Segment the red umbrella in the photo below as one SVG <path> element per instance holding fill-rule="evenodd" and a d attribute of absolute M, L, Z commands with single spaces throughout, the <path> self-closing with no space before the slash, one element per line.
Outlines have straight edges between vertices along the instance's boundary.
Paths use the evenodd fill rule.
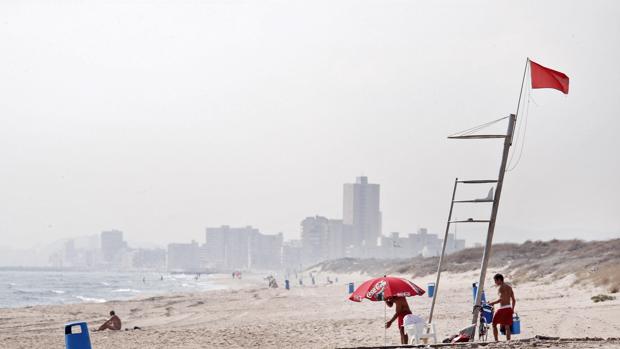
<path fill-rule="evenodd" d="M 360 285 L 351 295 L 349 299 L 353 301 L 360 302 L 365 298 L 374 301 L 381 301 L 393 297 L 406 297 L 419 295 L 423 295 L 425 292 L 422 288 L 405 279 L 386 276 L 369 280 Z"/>

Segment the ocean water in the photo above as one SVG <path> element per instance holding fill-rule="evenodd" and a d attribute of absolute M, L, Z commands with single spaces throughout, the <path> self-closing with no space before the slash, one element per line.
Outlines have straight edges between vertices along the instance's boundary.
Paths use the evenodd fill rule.
<path fill-rule="evenodd" d="M 142 296 L 148 296 L 166 293 L 191 292 L 197 292 L 224 288 L 213 282 L 212 276 L 202 275 L 196 280 L 196 275 L 128 272 L 124 273 L 112 272 L 44 271 L 0 271 L 0 308 L 10 308 L 37 305 L 64 304 L 86 302 L 104 302 L 112 300 L 124 300 Z"/>

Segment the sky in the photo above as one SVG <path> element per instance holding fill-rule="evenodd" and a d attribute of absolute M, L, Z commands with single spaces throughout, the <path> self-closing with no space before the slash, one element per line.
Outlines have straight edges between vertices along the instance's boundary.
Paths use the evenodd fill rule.
<path fill-rule="evenodd" d="M 380 185 L 384 232 L 412 233 L 422 226 L 437 234 L 444 231 L 454 178 L 497 178 L 502 141 L 447 140 L 446 135 L 516 112 L 526 57 L 570 76 L 570 94 L 537 89 L 525 94 L 518 122 L 521 136 L 512 151 L 522 154 L 516 168 L 507 174 L 499 212 L 495 241 L 523 241 L 529 239 L 604 239 L 620 237 L 620 136 L 620 97 L 620 1 L 351 1 L 347 0 L 279 1 L 23 1 L 11 0 L 0 2 L 0 245 L 21 248 L 118 228 L 132 244 L 204 241 L 205 226 L 255 226 L 265 233 L 283 232 L 288 240 L 299 237 L 301 219 L 317 214 L 333 218 L 342 218 L 342 185 L 363 174 Z M 471 243 L 484 240 L 484 227 L 458 227 L 457 235 Z M 489 217 L 489 206 L 455 210 L 456 217 Z M 459 190 L 456 197 L 485 196 L 489 186 Z"/>

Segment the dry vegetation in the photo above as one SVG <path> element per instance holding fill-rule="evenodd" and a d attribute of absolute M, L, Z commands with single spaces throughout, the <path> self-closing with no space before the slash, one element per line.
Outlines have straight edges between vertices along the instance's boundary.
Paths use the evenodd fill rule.
<path fill-rule="evenodd" d="M 496 270 L 508 269 L 512 281 L 516 283 L 535 280 L 544 277 L 561 278 L 574 273 L 577 277 L 577 283 L 592 283 L 598 286 L 606 287 L 610 293 L 616 293 L 620 288 L 620 239 L 586 242 L 579 240 L 528 241 L 522 244 L 498 244 L 493 246 L 490 262 L 490 268 Z M 415 276 L 423 276 L 437 272 L 438 257 L 415 257 L 408 259 L 358 259 L 348 258 L 323 262 L 313 268 L 342 273 L 355 272 L 362 272 L 370 275 L 391 274 L 395 273 L 408 274 Z M 482 247 L 466 249 L 447 256 L 444 271 L 461 272 L 479 269 L 483 250 Z"/>

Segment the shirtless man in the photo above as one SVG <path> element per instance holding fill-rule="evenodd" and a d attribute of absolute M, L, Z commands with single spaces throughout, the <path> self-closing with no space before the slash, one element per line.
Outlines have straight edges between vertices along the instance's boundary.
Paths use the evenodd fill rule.
<path fill-rule="evenodd" d="M 110 311 L 110 314 L 111 318 L 108 320 L 97 329 L 97 331 L 102 331 L 107 329 L 112 330 L 121 330 L 121 321 L 119 317 L 115 315 L 115 311 Z"/>
<path fill-rule="evenodd" d="M 408 337 L 404 330 L 403 320 L 405 316 L 412 313 L 407 302 L 405 297 L 395 297 L 384 300 L 389 308 L 396 304 L 395 313 L 393 317 L 388 321 L 386 322 L 385 327 L 389 328 L 394 321 L 398 318 L 398 327 L 400 332 L 401 340 L 401 344 L 408 344 Z"/>
<path fill-rule="evenodd" d="M 499 303 L 500 307 L 493 317 L 493 334 L 496 342 L 498 339 L 498 330 L 497 325 L 503 326 L 505 330 L 507 340 L 511 340 L 511 335 L 510 328 L 512 324 L 512 319 L 515 308 L 516 302 L 513 290 L 510 286 L 504 283 L 504 277 L 500 274 L 495 274 L 494 279 L 495 283 L 498 287 L 499 299 L 488 304 L 493 305 Z"/>

